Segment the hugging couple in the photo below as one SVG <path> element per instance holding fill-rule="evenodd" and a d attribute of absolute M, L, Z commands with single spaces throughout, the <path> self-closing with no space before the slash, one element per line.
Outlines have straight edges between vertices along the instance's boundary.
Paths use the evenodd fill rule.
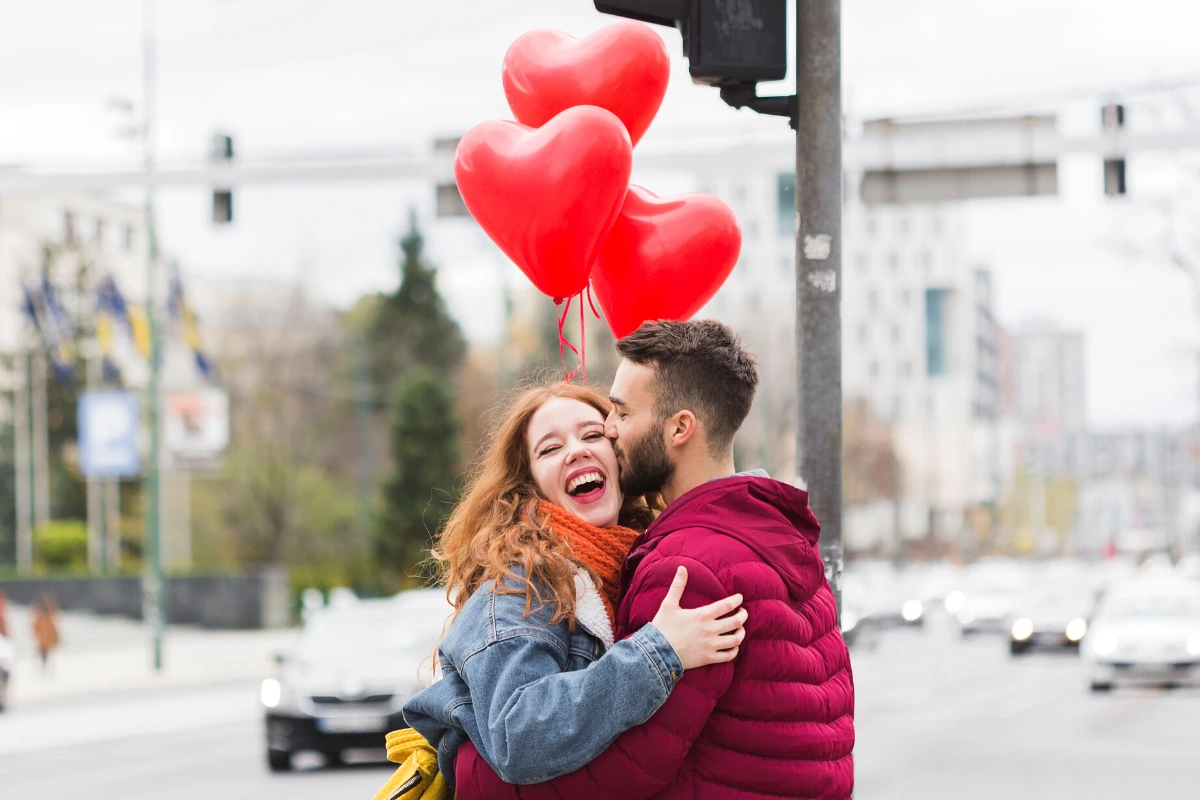
<path fill-rule="evenodd" d="M 751 407 L 758 381 L 755 360 L 731 329 L 715 321 L 649 322 L 616 345 L 621 358 L 609 399 L 590 388 L 560 383 L 521 394 L 501 422 L 435 548 L 456 613 L 437 651 L 443 677 L 405 704 L 405 719 L 436 748 L 439 771 L 459 800 L 640 798 L 850 798 L 853 781 L 853 688 L 849 660 L 817 545 L 819 527 L 803 491 L 770 479 L 764 471 L 734 472 L 733 439 Z"/>

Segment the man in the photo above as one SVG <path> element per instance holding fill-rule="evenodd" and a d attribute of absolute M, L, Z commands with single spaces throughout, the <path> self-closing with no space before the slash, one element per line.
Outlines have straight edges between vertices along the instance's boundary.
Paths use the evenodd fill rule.
<path fill-rule="evenodd" d="M 683 607 L 695 607 L 740 592 L 749 615 L 741 651 L 733 662 L 691 670 L 678 677 L 667 703 L 646 722 L 620 736 L 601 756 L 572 773 L 543 784 L 514 786 L 502 783 L 470 745 L 463 746 L 456 763 L 459 800 L 480 798 L 667 799 L 808 798 L 847 800 L 853 789 L 853 690 L 848 653 L 837 624 L 835 604 L 817 548 L 819 529 L 804 492 L 771 479 L 761 470 L 736 474 L 733 456 L 734 437 L 749 412 L 758 382 L 754 357 L 743 349 L 733 330 L 715 321 L 648 322 L 616 345 L 622 359 L 610 394 L 614 407 L 606 426 L 621 467 L 620 485 L 627 494 L 660 492 L 668 507 L 635 543 L 624 567 L 617 636 L 622 639 L 652 620 L 680 566 L 688 571 Z"/>

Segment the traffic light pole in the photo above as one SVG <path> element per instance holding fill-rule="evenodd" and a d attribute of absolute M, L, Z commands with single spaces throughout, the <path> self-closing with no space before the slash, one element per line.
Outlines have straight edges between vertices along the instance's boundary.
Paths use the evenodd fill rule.
<path fill-rule="evenodd" d="M 843 558 L 842 527 L 842 450 L 841 317 L 842 199 L 841 0 L 797 0 L 796 6 L 796 217 L 796 338 L 797 402 L 796 455 L 799 478 L 811 489 L 810 504 L 821 526 L 820 549 L 840 613 Z"/>

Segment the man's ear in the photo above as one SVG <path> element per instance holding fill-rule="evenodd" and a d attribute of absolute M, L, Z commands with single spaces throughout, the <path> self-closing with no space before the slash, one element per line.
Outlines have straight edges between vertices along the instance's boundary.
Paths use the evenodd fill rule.
<path fill-rule="evenodd" d="M 666 420 L 664 424 L 664 432 L 668 447 L 680 447 L 688 443 L 698 432 L 698 420 L 690 410 L 682 410 Z"/>

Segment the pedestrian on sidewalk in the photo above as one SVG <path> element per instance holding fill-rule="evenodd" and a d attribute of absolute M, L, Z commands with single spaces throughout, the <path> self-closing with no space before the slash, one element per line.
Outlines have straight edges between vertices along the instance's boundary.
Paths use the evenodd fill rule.
<path fill-rule="evenodd" d="M 48 592 L 43 592 L 34 602 L 31 608 L 31 626 L 42 665 L 43 675 L 47 674 L 48 670 L 50 653 L 60 644 L 60 640 L 57 622 L 57 605 L 52 595 Z"/>

